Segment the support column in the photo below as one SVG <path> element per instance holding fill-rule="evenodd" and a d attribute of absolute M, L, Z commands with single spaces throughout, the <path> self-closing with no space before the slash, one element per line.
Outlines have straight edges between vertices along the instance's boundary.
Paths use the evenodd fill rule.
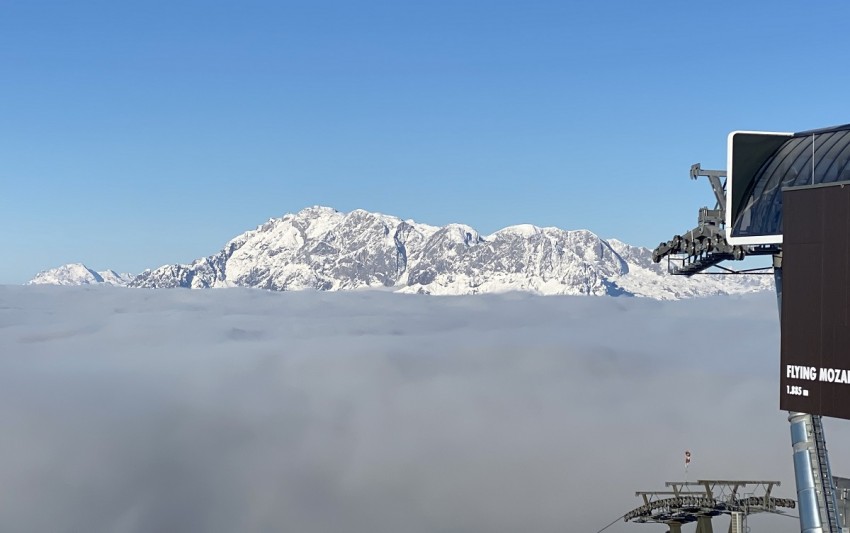
<path fill-rule="evenodd" d="M 744 528 L 744 513 L 739 511 L 735 511 L 731 513 L 730 522 L 728 533 L 745 533 Z"/>
<path fill-rule="evenodd" d="M 713 533 L 712 522 L 711 523 L 712 517 L 710 516 L 699 516 L 697 519 L 697 523 L 695 533 Z"/>
<path fill-rule="evenodd" d="M 817 488 L 818 484 L 813 470 L 816 466 L 812 460 L 812 455 L 816 455 L 815 444 L 813 436 L 809 430 L 812 426 L 812 415 L 804 413 L 793 413 L 789 414 L 793 452 L 793 457 L 801 533 L 825 533 L 824 523 L 821 519 L 821 508 L 819 500 L 819 491 L 822 495 L 822 486 L 820 492 Z"/>

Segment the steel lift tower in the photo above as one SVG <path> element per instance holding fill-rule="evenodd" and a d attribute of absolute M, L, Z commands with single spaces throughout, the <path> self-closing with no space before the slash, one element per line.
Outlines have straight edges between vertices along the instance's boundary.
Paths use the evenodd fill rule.
<path fill-rule="evenodd" d="M 772 488 L 780 485 L 779 481 L 725 480 L 699 480 L 695 482 L 666 482 L 667 491 L 639 491 L 635 494 L 643 499 L 643 504 L 625 515 L 623 520 L 641 523 L 658 523 L 666 525 L 671 533 L 681 533 L 683 524 L 696 523 L 696 533 L 713 533 L 712 519 L 717 516 L 724 515 L 730 516 L 729 533 L 743 533 L 747 531 L 746 520 L 749 515 L 762 512 L 781 513 L 781 508 L 795 508 L 795 500 L 771 497 Z"/>
<path fill-rule="evenodd" d="M 771 256 L 780 316 L 783 318 L 783 193 L 793 189 L 850 184 L 850 125 L 798 133 L 734 132 L 728 136 L 727 170 L 705 170 L 697 163 L 690 168 L 691 179 L 707 178 L 716 200 L 714 209 L 700 208 L 696 227 L 661 244 L 652 252 L 655 263 L 667 259 L 669 273 L 676 275 L 761 273 L 770 274 L 766 269 L 733 269 L 720 264 L 729 261 L 739 261 L 751 256 Z M 821 415 L 788 410 L 801 533 L 847 533 L 837 504 L 835 483 L 831 472 Z"/>

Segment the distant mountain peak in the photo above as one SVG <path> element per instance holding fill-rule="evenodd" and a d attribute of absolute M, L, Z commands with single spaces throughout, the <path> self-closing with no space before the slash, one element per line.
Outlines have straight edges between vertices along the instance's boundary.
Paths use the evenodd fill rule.
<path fill-rule="evenodd" d="M 125 286 L 135 277 L 129 274 L 119 274 L 111 270 L 99 272 L 93 270 L 81 263 L 71 263 L 56 268 L 43 271 L 39 273 L 31 280 L 26 284 L 41 284 L 64 285 L 74 286 L 75 285 L 108 284 L 120 286 Z"/>
<path fill-rule="evenodd" d="M 662 265 L 653 264 L 649 249 L 632 246 L 615 239 L 604 240 L 589 230 L 567 230 L 523 224 L 506 227 L 486 237 L 470 226 L 458 222 L 438 227 L 360 209 L 345 213 L 323 206 L 312 206 L 266 222 L 228 241 L 222 250 L 187 264 L 165 265 L 130 278 L 110 271 L 96 273 L 79 263 L 40 273 L 30 283 L 84 284 L 103 283 L 152 288 L 202 288 L 239 286 L 278 290 L 345 290 L 365 288 L 387 288 L 400 292 L 439 294 L 475 294 L 516 290 L 547 294 L 627 295 L 666 299 L 717 294 L 752 292 L 772 288 L 772 281 L 763 276 L 735 276 L 686 278 L 668 275 Z"/>

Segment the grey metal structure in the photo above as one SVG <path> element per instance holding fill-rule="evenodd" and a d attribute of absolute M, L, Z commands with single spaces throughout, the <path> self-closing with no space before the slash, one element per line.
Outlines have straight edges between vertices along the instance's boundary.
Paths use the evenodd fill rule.
<path fill-rule="evenodd" d="M 746 531 L 746 520 L 749 515 L 762 512 L 782 513 L 781 508 L 791 509 L 795 508 L 795 500 L 771 496 L 772 489 L 781 484 L 777 481 L 757 480 L 699 480 L 695 482 L 667 482 L 666 486 L 671 490 L 659 491 L 638 491 L 635 495 L 642 498 L 644 504 L 624 515 L 624 521 L 631 521 L 639 523 L 661 523 L 666 525 L 672 533 L 680 533 L 683 524 L 696 522 L 696 533 L 713 533 L 712 518 L 722 515 L 730 516 L 729 532 Z"/>
<path fill-rule="evenodd" d="M 835 477 L 834 475 L 833 480 L 836 492 L 836 498 L 838 506 L 838 510 L 841 526 L 846 530 L 848 529 L 847 518 L 848 514 L 850 514 L 850 479 L 841 477 Z"/>
<path fill-rule="evenodd" d="M 781 195 L 775 192 L 784 185 L 800 182 L 825 183 L 841 179 L 845 175 L 850 176 L 850 125 L 796 134 L 770 156 L 759 170 L 751 189 L 746 192 L 748 200 L 745 211 L 734 223 L 739 228 L 744 224 L 760 224 L 772 232 L 781 232 Z M 699 210 L 697 227 L 660 244 L 653 252 L 653 259 L 656 263 L 665 258 L 680 262 L 680 266 L 668 268 L 672 274 L 689 276 L 703 272 L 728 260 L 740 260 L 751 255 L 772 255 L 779 310 L 782 305 L 782 244 L 731 245 L 727 242 L 726 213 L 725 180 L 726 172 L 721 170 L 708 171 L 695 164 L 690 173 L 692 180 L 703 175 L 708 178 L 717 202 L 714 210 L 704 207 Z M 841 533 L 849 530 L 844 529 L 830 467 L 821 417 L 812 414 L 791 412 L 789 416 L 801 533 Z M 807 138 L 812 155 L 806 155 Z M 819 141 L 824 150 L 820 153 L 816 151 Z M 727 269 L 722 269 L 727 273 L 746 272 Z"/>
<path fill-rule="evenodd" d="M 839 513 L 823 431 L 821 416 L 792 412 L 789 416 L 791 430 L 796 487 L 800 510 L 801 533 L 841 532 L 843 526 Z"/>
<path fill-rule="evenodd" d="M 723 261 L 742 260 L 749 255 L 770 255 L 778 252 L 779 248 L 774 245 L 752 245 L 748 246 L 730 245 L 726 239 L 724 223 L 726 207 L 726 197 L 725 170 L 706 170 L 698 163 L 691 166 L 690 177 L 695 180 L 700 177 L 707 177 L 717 202 L 712 210 L 707 207 L 700 208 L 696 227 L 685 233 L 673 236 L 669 241 L 661 243 L 653 252 L 653 261 L 657 263 L 668 257 L 668 268 L 672 274 L 690 276 L 719 265 Z M 727 273 L 736 272 L 724 268 Z"/>

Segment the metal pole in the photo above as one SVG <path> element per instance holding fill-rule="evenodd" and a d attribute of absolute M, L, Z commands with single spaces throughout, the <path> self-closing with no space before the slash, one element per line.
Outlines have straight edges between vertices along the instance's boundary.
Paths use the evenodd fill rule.
<path fill-rule="evenodd" d="M 812 427 L 812 414 L 791 412 L 789 416 L 793 454 L 793 460 L 799 512 L 800 527 L 801 533 L 826 533 L 829 529 L 828 521 L 825 525 L 821 518 L 821 507 L 818 496 L 818 480 L 814 473 L 815 466 L 812 460 L 812 452 L 815 446 L 815 440 L 810 431 Z"/>

